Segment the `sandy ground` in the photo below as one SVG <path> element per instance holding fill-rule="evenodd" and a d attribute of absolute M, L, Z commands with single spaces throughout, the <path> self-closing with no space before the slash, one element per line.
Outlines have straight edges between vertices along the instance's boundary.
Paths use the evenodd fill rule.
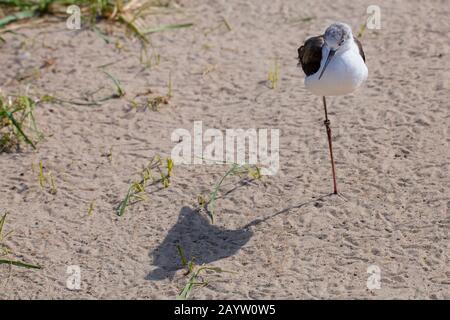
<path fill-rule="evenodd" d="M 348 201 L 335 197 L 322 197 L 331 191 L 330 169 L 321 100 L 305 91 L 302 72 L 296 65 L 297 48 L 307 36 L 319 34 L 333 21 L 348 22 L 356 33 L 365 19 L 366 8 L 374 1 L 243 1 L 186 1 L 177 13 L 148 17 L 148 26 L 179 22 L 195 22 L 195 27 L 154 34 L 150 38 L 161 59 L 159 66 L 145 69 L 139 62 L 139 42 L 124 35 L 122 28 L 113 28 L 112 42 L 108 44 L 92 30 L 68 31 L 62 21 L 18 30 L 18 34 L 4 34 L 5 43 L 0 46 L 0 86 L 4 94 L 28 91 L 35 94 L 48 93 L 73 100 L 103 88 L 96 96 L 113 92 L 114 85 L 97 66 L 115 62 L 103 69 L 121 81 L 127 94 L 124 98 L 107 101 L 100 106 L 79 106 L 55 103 L 40 104 L 35 115 L 45 138 L 34 152 L 26 146 L 21 152 L 0 154 L 0 212 L 10 212 L 4 231 L 14 231 L 5 243 L 13 249 L 17 258 L 44 266 L 40 271 L 0 266 L 0 299 L 108 299 L 173 299 L 187 281 L 174 246 L 178 243 L 197 261 L 235 272 L 207 276 L 210 285 L 192 292 L 193 299 L 285 299 L 362 298 L 450 299 L 449 243 L 450 167 L 449 141 L 450 11 L 447 1 L 380 1 L 382 29 L 366 31 L 362 39 L 370 75 L 366 85 L 354 95 L 329 99 L 339 186 Z M 276 176 L 265 176 L 261 181 L 241 182 L 237 176 L 226 180 L 221 198 L 217 202 L 216 223 L 212 226 L 205 214 L 196 212 L 197 195 L 209 193 L 228 166 L 175 165 L 172 183 L 168 189 L 151 188 L 148 201 L 133 205 L 122 218 L 114 212 L 130 183 L 154 154 L 169 155 L 175 143 L 170 140 L 172 131 L 180 127 L 191 131 L 195 120 L 202 120 L 205 128 L 280 128 L 280 170 Z M 126 99 L 150 89 L 157 94 L 165 94 L 170 72 L 173 80 L 173 99 L 157 111 L 134 110 Z M 32 165 L 41 161 L 54 175 L 58 191 L 55 195 L 41 189 Z M 81 266 L 81 291 L 66 289 L 67 265 Z M 368 266 L 377 265 L 381 271 L 381 289 L 367 290 Z M 265 81 L 277 58 L 280 64 L 279 88 L 271 90 Z M 50 58 L 55 64 L 41 70 L 40 76 L 18 81 L 19 76 L 41 65 Z M 224 16 L 233 30 L 219 24 Z M 88 216 L 89 204 L 94 202 L 94 212 Z M 112 161 L 105 156 L 112 149 Z"/>

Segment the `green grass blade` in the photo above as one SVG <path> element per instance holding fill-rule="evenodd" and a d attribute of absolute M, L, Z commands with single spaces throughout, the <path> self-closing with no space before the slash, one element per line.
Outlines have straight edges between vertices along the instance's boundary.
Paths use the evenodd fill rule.
<path fill-rule="evenodd" d="M 188 262 L 186 258 L 183 250 L 181 246 L 179 245 L 176 246 L 181 259 L 181 262 L 183 266 L 187 266 Z M 1 234 L 1 227 L 0 229 L 0 236 Z"/>
<path fill-rule="evenodd" d="M 239 167 L 239 165 L 235 164 L 233 164 L 231 168 L 225 173 L 215 187 L 213 191 L 210 195 L 210 199 L 208 205 L 208 214 L 211 220 L 211 223 L 214 224 L 214 218 L 215 214 L 214 212 L 215 208 L 215 204 L 217 197 L 219 189 L 226 177 L 234 173 Z"/>
<path fill-rule="evenodd" d="M 6 212 L 0 220 L 0 242 L 3 237 L 2 235 L 4 223 L 7 215 L 7 214 Z"/>
<path fill-rule="evenodd" d="M 5 259 L 0 259 L 0 264 L 8 264 L 20 267 L 22 267 L 30 269 L 42 269 L 42 267 L 37 265 L 25 263 L 20 261 Z"/>
<path fill-rule="evenodd" d="M 176 297 L 176 300 L 187 300 L 189 297 L 195 285 L 200 285 L 200 284 L 195 282 L 197 279 L 198 274 L 196 273 L 193 275 L 192 275 L 188 282 L 182 290 Z"/>
<path fill-rule="evenodd" d="M 190 281 L 176 297 L 176 300 L 187 300 L 189 296 L 191 291 L 192 291 L 193 284 Z"/>
<path fill-rule="evenodd" d="M 153 28 L 147 29 L 141 32 L 143 34 L 149 34 L 159 32 L 176 29 L 192 27 L 195 24 L 191 23 L 186 23 L 184 24 L 176 24 L 164 25 Z"/>
<path fill-rule="evenodd" d="M 10 6 L 22 8 L 27 7 L 29 7 L 37 4 L 36 2 L 21 0 L 0 0 L 0 5 Z"/>
<path fill-rule="evenodd" d="M 35 16 L 37 12 L 37 10 L 24 10 L 26 11 L 21 11 L 17 13 L 10 15 L 7 16 L 1 19 L 0 20 L 0 27 L 3 27 L 12 22 L 25 19 L 31 18 Z"/>
<path fill-rule="evenodd" d="M 33 147 L 33 149 L 36 149 L 36 147 L 34 144 L 27 136 L 23 131 L 21 127 L 20 123 L 17 122 L 12 113 L 6 110 L 4 112 L 11 121 L 25 141 Z"/>
<path fill-rule="evenodd" d="M 124 214 L 127 207 L 129 203 L 129 200 L 132 194 L 133 188 L 134 187 L 130 187 L 127 194 L 125 198 L 120 204 L 117 210 L 118 215 L 121 216 Z"/>
<path fill-rule="evenodd" d="M 121 97 L 125 95 L 125 91 L 123 90 L 119 81 L 110 74 L 108 72 L 104 71 L 103 71 L 114 83 L 117 89 L 117 96 Z"/>
<path fill-rule="evenodd" d="M 133 22 L 127 19 L 122 15 L 118 17 L 118 20 L 123 23 L 132 31 L 133 31 L 136 36 L 140 39 L 143 44 L 147 44 L 148 43 L 148 39 L 145 36 Z"/>
<path fill-rule="evenodd" d="M 93 27 L 92 25 L 92 28 L 97 35 L 102 39 L 104 40 L 106 44 L 108 44 L 112 41 L 110 39 L 104 32 L 94 25 Z"/>

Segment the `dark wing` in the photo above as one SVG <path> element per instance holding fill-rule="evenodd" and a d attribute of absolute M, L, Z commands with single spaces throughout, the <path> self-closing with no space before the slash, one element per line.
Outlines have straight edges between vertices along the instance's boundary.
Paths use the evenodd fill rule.
<path fill-rule="evenodd" d="M 354 38 L 354 40 L 356 43 L 359 49 L 359 52 L 361 56 L 362 57 L 364 62 L 365 62 L 365 56 L 362 46 L 361 42 L 356 38 Z"/>
<path fill-rule="evenodd" d="M 298 54 L 299 64 L 302 68 L 305 74 L 308 76 L 315 73 L 320 69 L 320 65 L 322 58 L 322 47 L 324 43 L 324 39 L 322 35 L 320 36 L 312 37 L 306 40 L 304 44 L 298 50 Z"/>

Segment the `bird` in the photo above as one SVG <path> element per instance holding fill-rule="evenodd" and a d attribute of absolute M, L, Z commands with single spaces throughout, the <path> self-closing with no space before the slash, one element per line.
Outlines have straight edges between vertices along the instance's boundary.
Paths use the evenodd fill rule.
<path fill-rule="evenodd" d="M 366 58 L 360 41 L 354 37 L 350 26 L 344 23 L 338 22 L 332 24 L 326 29 L 324 34 L 308 38 L 298 49 L 298 64 L 306 75 L 304 83 L 306 88 L 314 95 L 322 97 L 325 114 L 325 119 L 324 123 L 327 134 L 331 163 L 333 182 L 333 194 L 340 195 L 337 188 L 335 164 L 333 155 L 332 140 L 330 121 L 328 117 L 326 96 L 337 96 L 350 94 L 360 87 L 367 80 L 368 74 L 368 69 L 366 65 Z"/>

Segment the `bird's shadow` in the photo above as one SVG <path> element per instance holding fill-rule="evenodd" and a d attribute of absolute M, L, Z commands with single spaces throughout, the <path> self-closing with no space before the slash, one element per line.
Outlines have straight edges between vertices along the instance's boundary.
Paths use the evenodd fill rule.
<path fill-rule="evenodd" d="M 293 209 L 300 208 L 318 201 L 322 201 L 326 197 L 331 196 L 331 194 L 321 196 L 312 200 L 285 208 L 264 218 L 254 220 L 241 228 L 236 230 L 228 230 L 211 224 L 209 219 L 204 215 L 189 207 L 183 207 L 180 211 L 178 219 L 174 226 L 170 229 L 167 235 L 163 241 L 150 255 L 153 259 L 153 265 L 157 267 L 146 276 L 146 280 L 162 280 L 168 278 L 172 279 L 176 271 L 183 268 L 177 246 L 182 248 L 187 261 L 193 260 L 197 264 L 207 264 L 234 255 L 249 241 L 253 234 L 252 227 L 265 222 L 274 217 L 288 212 Z"/>
<path fill-rule="evenodd" d="M 247 243 L 253 234 L 251 230 L 246 226 L 240 229 L 234 230 L 227 230 L 211 224 L 207 217 L 195 210 L 189 207 L 183 207 L 180 211 L 178 219 L 174 226 L 170 229 L 167 235 L 163 241 L 151 254 L 153 258 L 153 263 L 157 268 L 148 274 L 146 279 L 151 280 L 161 280 L 167 278 L 173 278 L 175 272 L 183 267 L 177 248 L 178 245 L 183 249 L 185 257 L 188 261 L 194 259 L 196 264 L 205 264 L 234 255 L 239 249 Z"/>

